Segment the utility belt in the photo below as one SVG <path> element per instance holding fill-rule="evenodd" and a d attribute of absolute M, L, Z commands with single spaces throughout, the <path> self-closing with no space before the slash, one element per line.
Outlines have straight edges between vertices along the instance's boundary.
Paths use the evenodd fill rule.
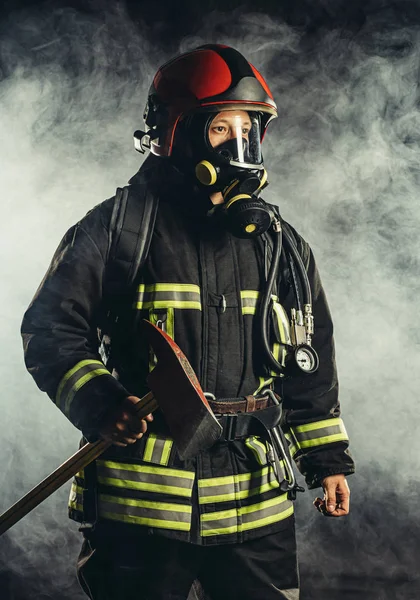
<path fill-rule="evenodd" d="M 220 441 L 231 441 L 243 439 L 251 435 L 261 435 L 269 440 L 272 448 L 269 460 L 272 465 L 282 491 L 287 492 L 290 499 L 295 499 L 298 491 L 305 491 L 297 484 L 294 474 L 288 445 L 280 424 L 282 413 L 281 398 L 271 390 L 267 389 L 258 396 L 246 396 L 239 398 L 216 398 L 211 394 L 205 393 L 206 397 L 212 410 L 223 429 Z M 286 479 L 281 475 L 283 471 L 280 466 L 280 460 L 285 465 Z"/>
<path fill-rule="evenodd" d="M 281 419 L 282 411 L 279 397 L 277 397 L 279 404 L 274 403 L 269 395 L 252 396 L 246 396 L 238 398 L 221 398 L 217 399 L 209 394 L 206 394 L 210 407 L 223 429 L 220 441 L 227 441 L 238 440 L 249 436 L 249 435 L 261 433 L 270 430 L 279 425 Z"/>

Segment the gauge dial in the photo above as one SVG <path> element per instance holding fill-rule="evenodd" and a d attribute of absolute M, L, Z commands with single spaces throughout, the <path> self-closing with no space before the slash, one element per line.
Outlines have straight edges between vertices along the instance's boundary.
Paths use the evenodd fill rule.
<path fill-rule="evenodd" d="M 310 345 L 302 344 L 296 348 L 294 356 L 296 364 L 300 370 L 304 372 L 309 374 L 315 372 L 318 368 L 319 364 L 319 360 L 317 355 L 315 351 Z"/>

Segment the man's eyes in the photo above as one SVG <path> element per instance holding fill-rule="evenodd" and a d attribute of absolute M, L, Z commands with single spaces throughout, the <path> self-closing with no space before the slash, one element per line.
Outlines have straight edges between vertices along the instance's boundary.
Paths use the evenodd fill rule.
<path fill-rule="evenodd" d="M 227 128 L 223 126 L 216 126 L 212 129 L 217 133 L 225 133 L 227 130 Z M 242 128 L 242 134 L 244 135 L 248 135 L 250 130 L 247 128 Z"/>

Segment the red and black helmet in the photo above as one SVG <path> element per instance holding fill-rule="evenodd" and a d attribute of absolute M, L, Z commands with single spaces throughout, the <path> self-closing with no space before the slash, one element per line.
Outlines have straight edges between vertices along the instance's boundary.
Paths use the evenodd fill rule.
<path fill-rule="evenodd" d="M 153 154 L 164 157 L 171 156 L 175 135 L 179 122 L 186 116 L 200 112 L 216 112 L 233 109 L 249 111 L 258 111 L 261 115 L 261 141 L 269 122 L 277 116 L 277 108 L 269 88 L 260 73 L 236 49 L 223 45 L 214 45 L 208 44 L 180 55 L 160 67 L 150 88 L 144 118 Z"/>

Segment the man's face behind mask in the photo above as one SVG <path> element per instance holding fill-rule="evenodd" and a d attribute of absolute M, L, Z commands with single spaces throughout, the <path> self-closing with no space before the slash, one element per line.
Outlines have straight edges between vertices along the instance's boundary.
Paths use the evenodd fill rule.
<path fill-rule="evenodd" d="M 227 148 L 237 148 L 237 152 L 233 151 L 233 158 L 241 162 L 245 162 L 244 150 L 246 151 L 249 141 L 249 134 L 252 126 L 250 118 L 246 111 L 236 110 L 234 111 L 224 111 L 216 114 L 209 127 L 208 136 L 209 141 L 212 147 L 215 148 L 226 145 Z M 235 153 L 239 156 L 234 156 Z"/>

